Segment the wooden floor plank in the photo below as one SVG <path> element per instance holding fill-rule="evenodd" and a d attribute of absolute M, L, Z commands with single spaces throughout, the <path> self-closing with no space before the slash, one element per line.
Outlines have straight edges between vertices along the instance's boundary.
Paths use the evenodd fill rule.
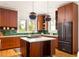
<path fill-rule="evenodd" d="M 57 49 L 56 48 L 55 52 L 56 50 L 55 57 L 77 57 L 77 55 L 72 55 L 64 52 Z"/>
<path fill-rule="evenodd" d="M 6 50 L 0 51 L 0 57 L 13 57 L 18 56 L 19 53 L 16 53 L 14 49 L 8 49 L 10 50 Z"/>
<path fill-rule="evenodd" d="M 10 49 L 8 50 L 0 51 L 0 57 L 16 57 L 20 55 L 22 53 L 18 52 L 16 53 L 14 49 Z M 56 52 L 54 56 L 52 57 L 77 57 L 77 55 L 73 55 L 60 51 L 57 49 L 55 49 L 55 53 Z"/>

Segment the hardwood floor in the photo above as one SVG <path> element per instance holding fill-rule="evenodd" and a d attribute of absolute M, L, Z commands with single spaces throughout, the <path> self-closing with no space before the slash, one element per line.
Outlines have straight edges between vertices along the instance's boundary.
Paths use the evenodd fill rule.
<path fill-rule="evenodd" d="M 55 49 L 56 53 L 55 53 L 54 57 L 77 57 L 77 55 L 73 55 L 60 51 L 57 49 Z"/>
<path fill-rule="evenodd" d="M 20 56 L 20 52 L 16 52 L 14 49 L 10 49 L 8 50 L 0 51 L 0 57 L 16 57 Z"/>
<path fill-rule="evenodd" d="M 14 49 L 10 49 L 8 50 L 0 51 L 0 57 L 19 57 L 21 53 L 20 52 L 16 52 Z M 77 57 L 77 55 L 72 55 L 58 50 L 58 49 L 54 50 L 56 51 L 55 55 L 52 57 Z"/>

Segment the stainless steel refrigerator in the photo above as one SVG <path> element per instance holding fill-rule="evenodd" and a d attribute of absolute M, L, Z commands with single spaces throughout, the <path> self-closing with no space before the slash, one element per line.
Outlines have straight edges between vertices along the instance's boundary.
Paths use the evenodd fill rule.
<path fill-rule="evenodd" d="M 72 38 L 73 40 L 72 36 L 73 38 L 73 32 L 72 34 L 73 30 L 72 32 L 73 28 L 72 30 L 73 25 L 72 22 L 65 22 L 63 23 L 58 23 L 58 49 L 68 53 L 72 53 Z"/>

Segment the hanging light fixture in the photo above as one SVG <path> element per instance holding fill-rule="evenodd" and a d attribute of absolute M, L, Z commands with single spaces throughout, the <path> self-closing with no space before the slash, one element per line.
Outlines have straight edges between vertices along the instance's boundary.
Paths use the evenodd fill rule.
<path fill-rule="evenodd" d="M 51 19 L 50 15 L 46 15 L 45 18 L 46 21 L 50 21 Z M 47 14 L 48 12 L 48 1 L 47 3 Z"/>
<path fill-rule="evenodd" d="M 32 20 L 35 20 L 36 18 L 36 13 L 34 11 L 34 2 L 33 0 L 32 5 L 33 12 L 30 12 L 29 18 Z"/>
<path fill-rule="evenodd" d="M 50 15 L 46 15 L 45 17 L 46 21 L 50 21 L 51 19 Z"/>

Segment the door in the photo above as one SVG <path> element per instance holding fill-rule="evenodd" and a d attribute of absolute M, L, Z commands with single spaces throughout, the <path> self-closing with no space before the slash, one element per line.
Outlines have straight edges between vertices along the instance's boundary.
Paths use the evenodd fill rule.
<path fill-rule="evenodd" d="M 72 28 L 73 27 L 72 24 L 73 26 L 72 22 L 66 22 L 64 23 L 65 25 L 65 32 L 66 30 L 65 35 L 65 41 L 70 42 L 72 42 L 72 36 L 73 35 L 72 31 L 73 33 Z"/>
<path fill-rule="evenodd" d="M 63 24 L 64 23 L 58 23 L 58 37 L 59 41 L 64 41 L 65 39 L 65 28 Z"/>

